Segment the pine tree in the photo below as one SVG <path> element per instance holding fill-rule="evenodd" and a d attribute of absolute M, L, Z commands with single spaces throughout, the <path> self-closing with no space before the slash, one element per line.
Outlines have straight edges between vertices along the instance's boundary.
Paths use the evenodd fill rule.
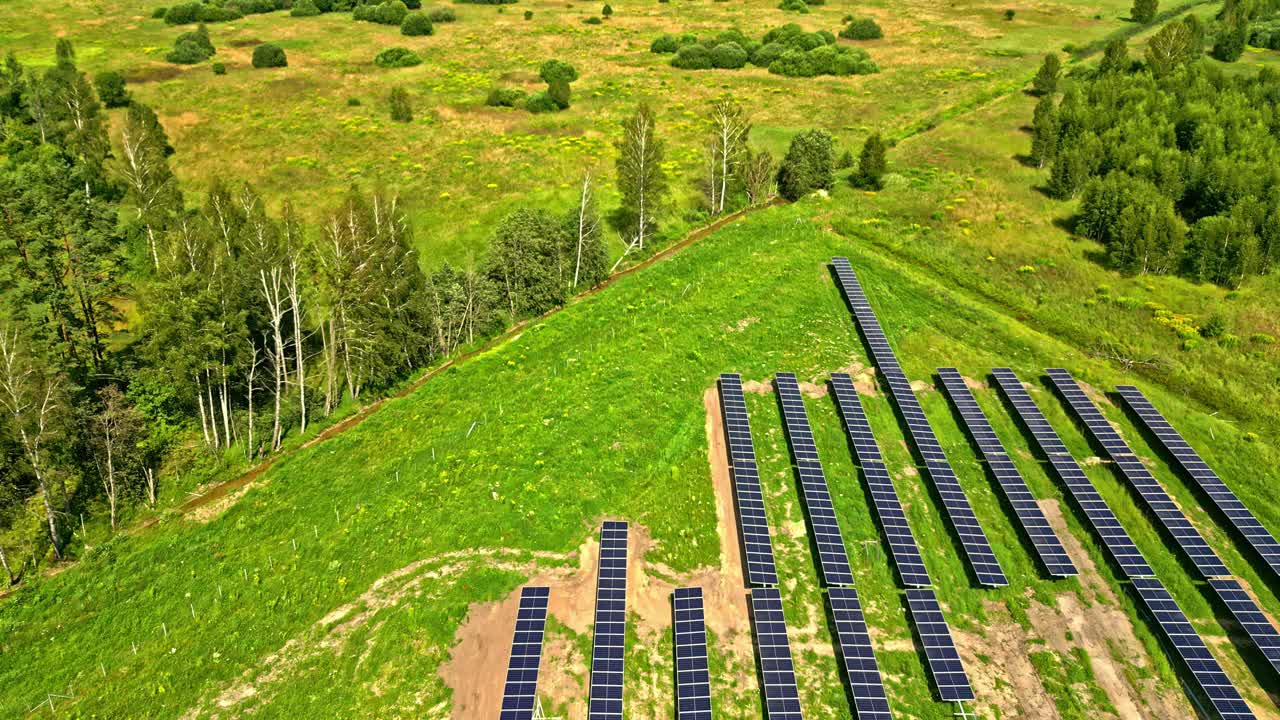
<path fill-rule="evenodd" d="M 1128 54 L 1127 43 L 1123 37 L 1116 37 L 1109 41 L 1106 46 L 1103 57 L 1098 68 L 1101 73 L 1120 73 L 1128 70 L 1131 64 Z"/>
<path fill-rule="evenodd" d="M 1035 108 L 1032 126 L 1032 143 L 1030 157 L 1038 168 L 1043 168 L 1053 160 L 1056 154 L 1058 142 L 1058 131 L 1057 110 L 1054 100 L 1051 94 L 1041 97 Z"/>
<path fill-rule="evenodd" d="M 882 186 L 882 179 L 887 167 L 886 155 L 887 147 L 879 132 L 874 132 L 867 138 L 860 153 L 858 167 L 852 178 L 854 186 L 872 190 L 879 190 Z"/>
<path fill-rule="evenodd" d="M 1134 0 L 1131 12 L 1131 17 L 1134 21 L 1144 25 L 1150 23 L 1154 20 L 1158 10 L 1158 0 Z"/>
<path fill-rule="evenodd" d="M 1057 54 L 1051 53 L 1046 55 L 1033 81 L 1033 89 L 1039 95 L 1051 94 L 1056 91 L 1061 68 L 1061 61 Z"/>
<path fill-rule="evenodd" d="M 390 111 L 392 121 L 407 123 L 412 121 L 413 115 L 407 91 L 403 87 L 397 86 L 392 88 L 389 95 Z"/>

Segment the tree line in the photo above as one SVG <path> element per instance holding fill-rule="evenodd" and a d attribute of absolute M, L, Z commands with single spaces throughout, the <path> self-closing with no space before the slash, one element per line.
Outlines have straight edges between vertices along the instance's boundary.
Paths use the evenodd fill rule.
<path fill-rule="evenodd" d="M 117 73 L 101 84 L 122 109 L 112 138 L 103 103 L 66 40 L 60 40 L 52 68 L 25 68 L 11 53 L 0 70 L 0 141 L 7 161 L 0 167 L 0 445 L 0 563 L 12 584 L 46 559 L 63 559 L 85 515 L 115 527 L 129 507 L 158 505 L 166 482 L 192 468 L 214 466 L 228 454 L 250 460 L 269 454 L 347 404 L 384 391 L 435 361 L 566 302 L 573 294 L 602 282 L 624 259 L 650 253 L 661 237 L 658 221 L 672 210 L 663 143 L 653 109 L 642 104 L 620 124 L 614 181 L 621 203 L 603 214 L 599 206 L 600 179 L 586 172 L 570 208 L 519 208 L 496 225 L 482 262 L 424 271 L 402 203 L 394 192 L 351 189 L 334 207 L 310 216 L 286 202 L 275 207 L 248 183 L 213 179 L 198 203 L 184 193 L 173 172 L 171 145 L 154 111 L 130 97 Z M 701 209 L 714 216 L 771 198 L 778 178 L 796 175 L 749 145 L 750 119 L 740 104 L 724 96 L 708 112 Z M 611 267 L 610 241 L 622 249 Z"/>

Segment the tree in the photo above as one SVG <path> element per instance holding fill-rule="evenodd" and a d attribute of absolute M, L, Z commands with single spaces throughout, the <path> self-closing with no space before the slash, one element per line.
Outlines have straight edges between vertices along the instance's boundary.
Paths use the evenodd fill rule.
<path fill-rule="evenodd" d="M 855 186 L 872 190 L 881 190 L 883 176 L 887 169 L 886 153 L 888 148 L 878 131 L 870 135 L 864 143 L 860 156 L 857 171 L 850 177 Z"/>
<path fill-rule="evenodd" d="M 159 270 L 159 261 L 157 236 L 166 230 L 175 215 L 182 208 L 182 198 L 175 178 L 168 164 L 167 157 L 169 146 L 167 138 L 153 111 L 142 103 L 132 103 L 127 110 L 121 132 L 119 170 L 127 189 L 127 198 L 134 206 L 136 218 L 146 238 L 154 269 Z"/>
<path fill-rule="evenodd" d="M 277 45 L 270 43 L 264 43 L 254 48 L 252 59 L 252 66 L 259 69 L 266 68 L 287 67 L 287 58 L 284 50 Z"/>
<path fill-rule="evenodd" d="M 608 278 L 607 251 L 600 230 L 600 224 L 594 194 L 594 182 L 591 173 L 587 171 L 584 175 L 578 203 L 575 208 L 571 210 L 567 219 L 568 234 L 575 239 L 573 245 L 574 268 L 570 290 L 576 290 L 580 283 L 588 286 L 592 286 Z"/>
<path fill-rule="evenodd" d="M 134 473 L 141 418 L 118 387 L 113 384 L 102 388 L 98 394 L 100 409 L 92 418 L 92 443 L 105 496 L 108 500 L 111 528 L 116 530 L 119 499 L 125 483 L 125 476 Z"/>
<path fill-rule="evenodd" d="M 1056 91 L 1061 68 L 1061 61 L 1057 54 L 1051 53 L 1046 55 L 1033 81 L 1033 90 L 1040 95 L 1052 94 Z"/>
<path fill-rule="evenodd" d="M 775 160 L 767 150 L 753 152 L 748 146 L 744 151 L 744 157 L 738 168 L 738 175 L 749 202 L 753 206 L 763 202 L 773 195 L 776 188 L 775 180 L 777 172 L 777 166 Z"/>
<path fill-rule="evenodd" d="M 126 87 L 125 77 L 117 71 L 105 71 L 95 75 L 95 85 L 101 102 L 108 108 L 124 107 L 129 104 L 130 97 Z"/>
<path fill-rule="evenodd" d="M 655 218 L 665 201 L 667 192 L 667 178 L 662 165 L 664 154 L 663 142 L 656 137 L 656 117 L 648 104 L 641 103 L 634 114 L 623 120 L 623 135 L 617 143 L 618 157 L 616 162 L 618 191 L 622 197 L 621 224 L 628 236 L 628 253 L 633 246 L 643 252 L 646 240 L 656 229 Z"/>
<path fill-rule="evenodd" d="M 792 140 L 778 172 L 777 181 L 780 194 L 788 200 L 795 201 L 815 190 L 829 190 L 834 182 L 834 152 L 832 136 L 822 130 L 809 130 L 797 134 Z"/>
<path fill-rule="evenodd" d="M 613 15 L 614 11 L 611 5 L 606 3 L 602 8 L 601 15 L 606 18 L 609 18 Z"/>
<path fill-rule="evenodd" d="M 1102 60 L 1100 62 L 1099 69 L 1100 73 L 1117 73 L 1129 70 L 1130 64 L 1126 42 L 1124 37 L 1115 37 L 1107 43 Z"/>
<path fill-rule="evenodd" d="M 417 12 L 407 14 L 400 26 L 401 34 L 407 36 L 428 36 L 433 34 L 434 30 L 432 22 L 424 13 Z"/>
<path fill-rule="evenodd" d="M 726 199 L 730 191 L 731 178 L 735 177 L 738 166 L 742 159 L 750 129 L 750 122 L 739 103 L 730 96 L 725 96 L 712 103 L 710 116 L 712 131 L 707 147 L 708 176 L 707 193 L 712 214 L 722 214 L 725 210 Z"/>
<path fill-rule="evenodd" d="M 565 301 L 567 283 L 562 282 L 562 269 L 565 263 L 560 250 L 570 244 L 563 225 L 543 210 L 518 209 L 501 220 L 490 241 L 486 274 L 497 290 L 500 302 L 507 309 L 509 322 L 514 322 L 519 318 L 540 315 Z"/>
<path fill-rule="evenodd" d="M 1146 63 L 1156 77 L 1163 77 L 1192 59 L 1193 39 L 1192 32 L 1184 22 L 1172 22 L 1164 25 L 1149 41 L 1145 54 Z"/>
<path fill-rule="evenodd" d="M 1051 162 L 1056 154 L 1058 142 L 1058 127 L 1056 106 L 1052 95 L 1046 95 L 1041 97 L 1035 109 L 1032 127 L 1032 134 L 1031 159 L 1039 169 Z"/>
<path fill-rule="evenodd" d="M 391 89 L 389 98 L 390 108 L 390 114 L 393 121 L 406 123 L 411 122 L 413 118 L 412 110 L 407 91 L 401 86 L 396 86 Z"/>
<path fill-rule="evenodd" d="M 1212 53 L 1213 57 L 1223 62 L 1233 62 L 1239 59 L 1243 53 L 1247 43 L 1249 23 L 1247 16 L 1243 10 L 1239 10 L 1226 15 L 1223 20 Z"/>
<path fill-rule="evenodd" d="M 1158 0 L 1134 0 L 1131 12 L 1131 19 L 1141 24 L 1147 24 L 1153 21 L 1158 11 Z"/>
<path fill-rule="evenodd" d="M 572 65 L 558 60 L 548 60 L 541 65 L 539 74 L 540 78 L 548 84 L 547 94 L 561 110 L 570 107 L 570 84 L 578 79 L 578 73 Z"/>

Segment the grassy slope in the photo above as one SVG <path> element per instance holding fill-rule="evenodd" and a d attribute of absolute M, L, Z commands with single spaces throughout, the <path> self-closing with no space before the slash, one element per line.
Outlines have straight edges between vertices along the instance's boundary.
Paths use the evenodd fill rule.
<path fill-rule="evenodd" d="M 912 378 L 926 378 L 936 364 L 955 364 L 972 377 L 997 364 L 1011 364 L 1030 379 L 1041 366 L 1064 363 L 1095 384 L 1133 380 L 873 249 L 822 230 L 812 202 L 764 211 L 526 331 L 518 340 L 443 375 L 409 397 L 394 401 L 356 429 L 281 461 L 264 483 L 212 523 L 176 521 L 97 553 L 83 565 L 29 587 L 4 607 L 0 712 L 17 714 L 51 691 L 73 696 L 78 707 L 111 717 L 174 716 L 290 640 L 309 637 L 311 624 L 398 567 L 448 551 L 485 547 L 571 551 L 604 513 L 618 513 L 652 528 L 655 558 L 680 571 L 714 562 L 717 544 L 706 467 L 701 396 L 717 373 L 731 368 L 759 380 L 782 368 L 808 377 L 867 359 L 823 263 L 832 253 L 850 254 Z M 337 648 L 338 662 L 315 656 L 291 666 L 260 715 L 395 716 L 448 700 L 435 671 L 469 602 L 498 596 L 520 583 L 520 573 L 485 569 L 477 563 L 438 583 L 428 592 L 378 616 L 386 624 Z M 981 633 L 985 619 L 980 599 L 1072 591 L 1073 582 L 1050 586 L 1039 578 L 939 393 L 922 395 L 1013 580 L 1013 588 L 996 592 L 971 590 L 956 552 L 938 552 L 929 559 L 957 627 Z M 1263 479 L 1245 469 L 1274 466 L 1277 454 L 1269 443 L 1243 443 L 1232 424 L 1188 411 L 1182 399 L 1154 387 L 1154 399 L 1177 417 L 1196 418 L 1184 425 L 1270 526 L 1280 526 Z M 1203 631 L 1221 635 L 1211 608 L 1121 486 L 1103 467 L 1092 473 Z M 812 409 L 850 543 L 877 539 L 829 404 L 815 402 Z M 772 398 L 757 398 L 752 408 L 767 456 L 763 472 L 782 501 L 770 504 L 775 520 L 800 518 Z M 872 623 L 893 639 L 907 636 L 887 560 L 859 562 L 860 589 L 868 598 Z M 894 700 L 926 717 L 946 717 L 946 709 L 927 701 L 923 671 L 910 652 L 894 651 L 885 660 L 897 673 Z M 898 478 L 923 546 L 943 548 L 951 544 L 936 504 L 919 481 Z M 871 402 L 872 419 L 894 468 L 909 463 L 886 401 Z M 813 596 L 812 564 L 802 546 L 782 553 L 800 607 Z M 1280 604 L 1215 527 L 1210 534 L 1233 568 L 1248 579 L 1274 613 Z M 838 678 L 829 664 L 806 689 L 807 701 L 840 708 Z M 1091 453 L 1054 402 L 1043 403 L 1080 455 Z M 1161 472 L 1199 522 L 1214 526 L 1175 477 Z M 1257 684 L 1228 645 L 1220 653 L 1256 697 Z M 1024 463 L 1038 494 L 1053 497 L 1061 493 L 1032 463 Z M 1026 446 L 1005 415 L 996 414 L 997 426 L 1012 445 Z M 730 328 L 746 317 L 760 320 L 739 333 Z M 1094 546 L 1068 511 L 1073 532 Z"/>

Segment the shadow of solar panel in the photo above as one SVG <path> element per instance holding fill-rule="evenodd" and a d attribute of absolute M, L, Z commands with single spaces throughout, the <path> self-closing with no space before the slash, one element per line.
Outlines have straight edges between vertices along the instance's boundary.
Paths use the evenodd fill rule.
<path fill-rule="evenodd" d="M 836 629 L 836 637 L 858 720 L 888 720 L 892 718 L 889 703 L 872 646 L 858 595 L 853 588 L 830 588 L 828 596 Z"/>
<path fill-rule="evenodd" d="M 984 532 L 911 387 L 884 335 L 882 328 L 871 309 L 862 288 L 846 258 L 836 257 L 832 261 L 840 284 L 854 312 L 855 319 L 869 347 L 873 361 L 890 389 L 890 394 L 906 422 L 909 434 L 925 462 L 926 474 L 936 489 L 947 515 L 961 542 L 962 548 L 978 582 L 987 587 L 1006 586 L 1008 582 Z"/>
<path fill-rule="evenodd" d="M 740 377 L 736 374 L 722 374 L 719 379 L 719 387 L 739 524 L 746 563 L 749 584 L 753 586 L 777 585 L 778 580 L 763 497 Z"/>
<path fill-rule="evenodd" d="M 906 590 L 908 607 L 914 627 L 924 648 L 927 664 L 941 699 L 947 702 L 961 702 L 974 700 L 975 696 L 945 618 L 933 590 L 928 588 Z"/>
<path fill-rule="evenodd" d="M 1204 538 L 1154 477 L 1132 451 L 1127 443 L 1083 391 L 1073 377 L 1063 369 L 1051 368 L 1046 371 L 1051 381 L 1093 438 L 1101 444 L 1115 466 L 1134 489 L 1202 575 L 1206 578 L 1230 576 L 1230 572 Z"/>
<path fill-rule="evenodd" d="M 675 589 L 673 600 L 674 621 L 673 625 L 676 679 L 676 720 L 712 720 L 707 642 L 702 589 L 695 587 Z"/>
<path fill-rule="evenodd" d="M 1050 574 L 1057 577 L 1077 576 L 1078 571 L 1010 457 L 959 372 L 953 368 L 940 368 L 938 372 L 944 388 L 959 412 L 964 424 L 977 445 L 1024 531 L 1030 539 L 1043 565 Z"/>
<path fill-rule="evenodd" d="M 549 587 L 524 587 L 521 593 L 499 720 L 532 720 L 537 701 L 536 692 L 549 597 Z"/>
<path fill-rule="evenodd" d="M 1171 457 L 1182 473 L 1199 486 L 1217 508 L 1237 530 L 1270 568 L 1276 576 L 1280 578 L 1280 544 L 1275 537 L 1256 517 L 1144 395 L 1135 386 L 1118 386 L 1117 391 L 1125 403 Z"/>
<path fill-rule="evenodd" d="M 1014 414 L 1030 432 L 1034 440 L 1048 459 L 1052 468 L 1126 577 L 1130 578 L 1153 577 L 1155 573 L 1107 504 L 1051 426 L 1016 375 L 1009 368 L 996 368 L 992 373 L 998 387 L 1012 406 Z"/>
<path fill-rule="evenodd" d="M 820 460 L 797 380 L 792 373 L 778 373 L 775 382 L 782 407 L 787 437 L 792 449 L 802 489 L 802 496 L 810 521 L 824 583 L 827 587 L 853 585 L 853 577 L 828 485 Z"/>
<path fill-rule="evenodd" d="M 831 377 L 831 383 L 838 408 L 872 498 L 872 504 L 890 547 L 890 553 L 904 586 L 927 587 L 931 582 L 916 542 L 874 437 L 852 380 L 847 374 L 835 373 Z"/>
<path fill-rule="evenodd" d="M 628 524 L 620 521 L 605 521 L 602 526 L 599 557 L 590 691 L 588 716 L 590 720 L 607 720 L 623 718 L 623 690 L 625 643 Z"/>
<path fill-rule="evenodd" d="M 803 716 L 799 700 L 794 668 L 780 594 L 776 588 L 753 588 L 751 592 L 751 605 L 767 720 L 802 720 Z"/>

